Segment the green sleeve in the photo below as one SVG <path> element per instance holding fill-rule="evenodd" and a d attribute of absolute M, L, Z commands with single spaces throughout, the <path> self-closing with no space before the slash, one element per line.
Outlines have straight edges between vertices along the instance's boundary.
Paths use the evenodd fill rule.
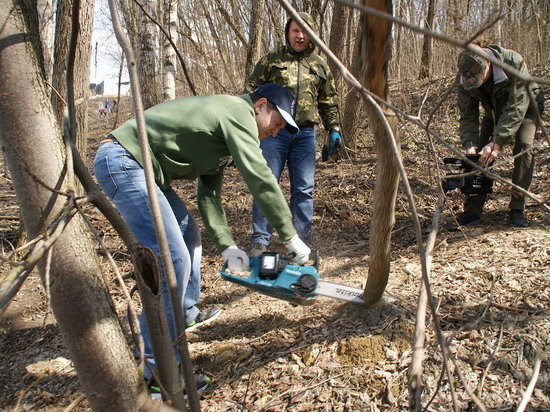
<path fill-rule="evenodd" d="M 223 178 L 222 173 L 213 175 L 203 175 L 198 178 L 198 207 L 209 235 L 220 253 L 228 247 L 236 244 L 232 237 L 231 231 L 228 225 L 225 213 L 221 203 L 221 189 Z"/>
<path fill-rule="evenodd" d="M 501 146 L 505 144 L 510 143 L 521 125 L 529 106 L 529 97 L 528 92 L 524 84 L 514 78 L 510 80 L 511 82 L 508 88 L 508 99 L 504 108 L 496 123 L 495 132 L 495 142 Z"/>
<path fill-rule="evenodd" d="M 262 154 L 257 137 L 257 129 L 248 128 L 237 130 L 236 125 L 226 124 L 227 129 L 224 133 L 229 151 L 238 170 L 249 189 L 254 199 L 272 227 L 276 230 L 281 241 L 287 241 L 296 234 L 292 221 L 292 215 L 278 183 Z"/>
<path fill-rule="evenodd" d="M 459 128 L 460 141 L 464 148 L 475 147 L 478 145 L 479 137 L 479 107 L 480 103 L 476 100 L 465 90 L 460 86 L 458 86 L 458 104 L 460 113 Z"/>

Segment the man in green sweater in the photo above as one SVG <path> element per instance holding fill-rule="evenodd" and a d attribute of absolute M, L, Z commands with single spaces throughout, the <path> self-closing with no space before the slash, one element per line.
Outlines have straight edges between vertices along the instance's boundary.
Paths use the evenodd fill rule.
<path fill-rule="evenodd" d="M 458 104 L 460 112 L 460 123 L 459 132 L 462 145 L 466 154 L 480 154 L 479 162 L 483 165 L 488 165 L 498 158 L 504 145 L 513 143 L 513 152 L 515 156 L 512 183 L 528 191 L 532 180 L 534 164 L 534 158 L 531 149 L 537 126 L 536 117 L 536 106 L 541 115 L 544 109 L 544 96 L 541 88 L 534 82 L 527 87 L 505 70 L 477 54 L 465 50 L 458 57 L 458 73 L 456 79 L 458 87 Z M 490 56 L 511 66 L 526 76 L 529 72 L 523 58 L 517 52 L 494 45 L 489 45 L 485 48 L 474 45 L 482 55 Z M 463 214 L 458 218 L 458 223 L 463 226 L 479 224 L 487 194 L 466 197 Z M 528 222 L 524 214 L 525 204 L 525 195 L 517 191 L 512 191 L 509 216 L 510 225 L 518 227 L 527 227 Z M 534 97 L 536 104 L 532 103 L 529 97 L 530 92 Z M 480 105 L 483 109 L 481 117 Z"/>
<path fill-rule="evenodd" d="M 213 320 L 220 314 L 220 308 L 200 311 L 197 306 L 200 290 L 200 262 L 202 253 L 201 238 L 198 226 L 182 201 L 170 187 L 171 180 L 180 179 L 197 180 L 197 198 L 199 211 L 210 236 L 231 271 L 246 271 L 250 265 L 248 255 L 235 245 L 221 202 L 221 191 L 224 168 L 234 163 L 255 200 L 290 252 L 295 253 L 297 264 L 304 264 L 309 258 L 310 249 L 298 236 L 292 222 L 292 216 L 277 182 L 262 155 L 259 145 L 260 140 L 275 135 L 284 127 L 293 134 L 299 130 L 292 117 L 295 101 L 294 96 L 285 88 L 275 84 L 266 84 L 259 87 L 252 93 L 238 97 L 225 95 L 188 97 L 164 102 L 145 111 L 145 121 L 160 207 L 176 275 L 181 307 L 189 330 Z M 94 161 L 94 171 L 99 184 L 113 202 L 139 241 L 160 255 L 146 188 L 142 157 L 139 146 L 136 120 L 131 119 L 112 132 L 100 145 Z M 173 319 L 167 285 L 163 278 L 163 293 L 172 334 L 174 339 Z M 140 319 L 145 345 L 146 356 L 152 354 L 147 326 L 143 314 Z M 199 388 L 208 384 L 198 383 Z"/>

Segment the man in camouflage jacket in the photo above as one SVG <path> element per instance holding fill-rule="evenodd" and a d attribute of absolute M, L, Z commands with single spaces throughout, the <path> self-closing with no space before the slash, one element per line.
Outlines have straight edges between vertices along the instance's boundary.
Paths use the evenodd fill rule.
<path fill-rule="evenodd" d="M 525 190 L 529 189 L 533 177 L 534 159 L 531 149 L 537 126 L 535 105 L 542 116 L 544 108 L 544 96 L 541 88 L 535 83 L 531 83 L 529 88 L 537 104 L 530 102 L 529 94 L 523 83 L 515 78 L 500 67 L 473 53 L 466 51 L 458 56 L 458 72 L 456 80 L 458 85 L 458 104 L 460 112 L 460 125 L 459 130 L 460 138 L 466 154 L 480 153 L 480 164 L 490 164 L 499 157 L 502 146 L 514 142 L 513 154 L 525 153 L 515 158 L 512 178 L 512 182 Z M 485 48 L 475 46 L 478 50 L 499 60 L 513 67 L 526 76 L 529 73 L 523 57 L 516 52 L 496 45 L 490 45 Z M 464 226 L 479 223 L 486 197 L 486 193 L 475 196 L 468 196 L 465 201 L 463 214 L 458 218 L 458 222 Z M 528 227 L 528 222 L 524 215 L 525 197 L 521 192 L 512 191 L 509 216 L 511 225 L 519 227 Z M 480 104 L 483 109 L 483 115 L 480 123 Z"/>
<path fill-rule="evenodd" d="M 315 52 L 315 46 L 309 37 L 294 20 L 289 19 L 285 28 L 285 36 L 286 44 L 271 51 L 259 60 L 247 82 L 246 91 L 252 91 L 259 85 L 272 82 L 284 86 L 296 96 L 295 120 L 300 129 L 299 134 L 291 135 L 283 130 L 276 136 L 265 139 L 260 144 L 264 157 L 279 182 L 286 163 L 290 181 L 290 207 L 294 224 L 300 238 L 308 243 L 311 231 L 313 215 L 313 196 L 316 150 L 315 125 L 322 121 L 324 128 L 329 132 L 327 145 L 323 148 L 323 159 L 335 154 L 342 144 L 342 139 L 340 134 L 337 95 L 332 74 L 325 60 Z M 265 250 L 270 241 L 272 229 L 256 204 L 253 204 L 253 215 L 252 255 L 257 255 Z M 300 13 L 300 17 L 313 29 L 313 19 L 306 13 Z"/>

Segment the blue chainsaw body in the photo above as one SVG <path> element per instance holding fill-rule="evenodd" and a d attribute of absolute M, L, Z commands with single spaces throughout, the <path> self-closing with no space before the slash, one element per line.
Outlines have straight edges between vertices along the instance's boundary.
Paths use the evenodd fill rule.
<path fill-rule="evenodd" d="M 250 259 L 250 271 L 248 276 L 238 276 L 227 272 L 225 266 L 220 272 L 223 279 L 246 287 L 275 298 L 286 300 L 292 303 L 304 305 L 311 304 L 316 297 L 315 291 L 320 279 L 317 269 L 315 265 L 307 266 L 301 266 L 288 263 L 291 259 L 285 259 L 276 254 L 268 252 Z"/>

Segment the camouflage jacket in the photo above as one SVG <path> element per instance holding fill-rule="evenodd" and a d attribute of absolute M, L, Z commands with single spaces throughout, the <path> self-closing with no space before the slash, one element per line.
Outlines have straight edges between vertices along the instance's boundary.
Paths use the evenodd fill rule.
<path fill-rule="evenodd" d="M 325 60 L 314 52 L 313 43 L 305 52 L 298 53 L 286 44 L 268 53 L 259 60 L 249 78 L 246 87 L 246 92 L 251 92 L 259 85 L 267 83 L 276 83 L 286 87 L 297 97 L 296 112 L 294 117 L 298 126 L 310 126 L 319 123 L 319 114 L 326 130 L 339 124 L 337 96 L 333 76 Z"/>
<path fill-rule="evenodd" d="M 534 106 L 530 101 L 528 93 L 523 84 L 496 65 L 492 65 L 492 78 L 488 93 L 483 93 L 483 87 L 467 90 L 462 87 L 460 73 L 456 77 L 458 89 L 458 104 L 460 112 L 460 124 L 459 131 L 461 142 L 464 148 L 474 147 L 478 145 L 480 121 L 480 103 L 483 108 L 483 115 L 493 119 L 495 126 L 493 141 L 501 146 L 512 142 L 515 135 L 522 123 L 524 118 L 535 118 Z M 528 70 L 523 58 L 517 52 L 494 45 L 490 45 L 487 49 L 498 59 L 512 66 L 525 75 L 529 74 Z M 540 114 L 544 109 L 544 93 L 538 84 L 532 82 L 529 88 L 535 98 Z"/>

